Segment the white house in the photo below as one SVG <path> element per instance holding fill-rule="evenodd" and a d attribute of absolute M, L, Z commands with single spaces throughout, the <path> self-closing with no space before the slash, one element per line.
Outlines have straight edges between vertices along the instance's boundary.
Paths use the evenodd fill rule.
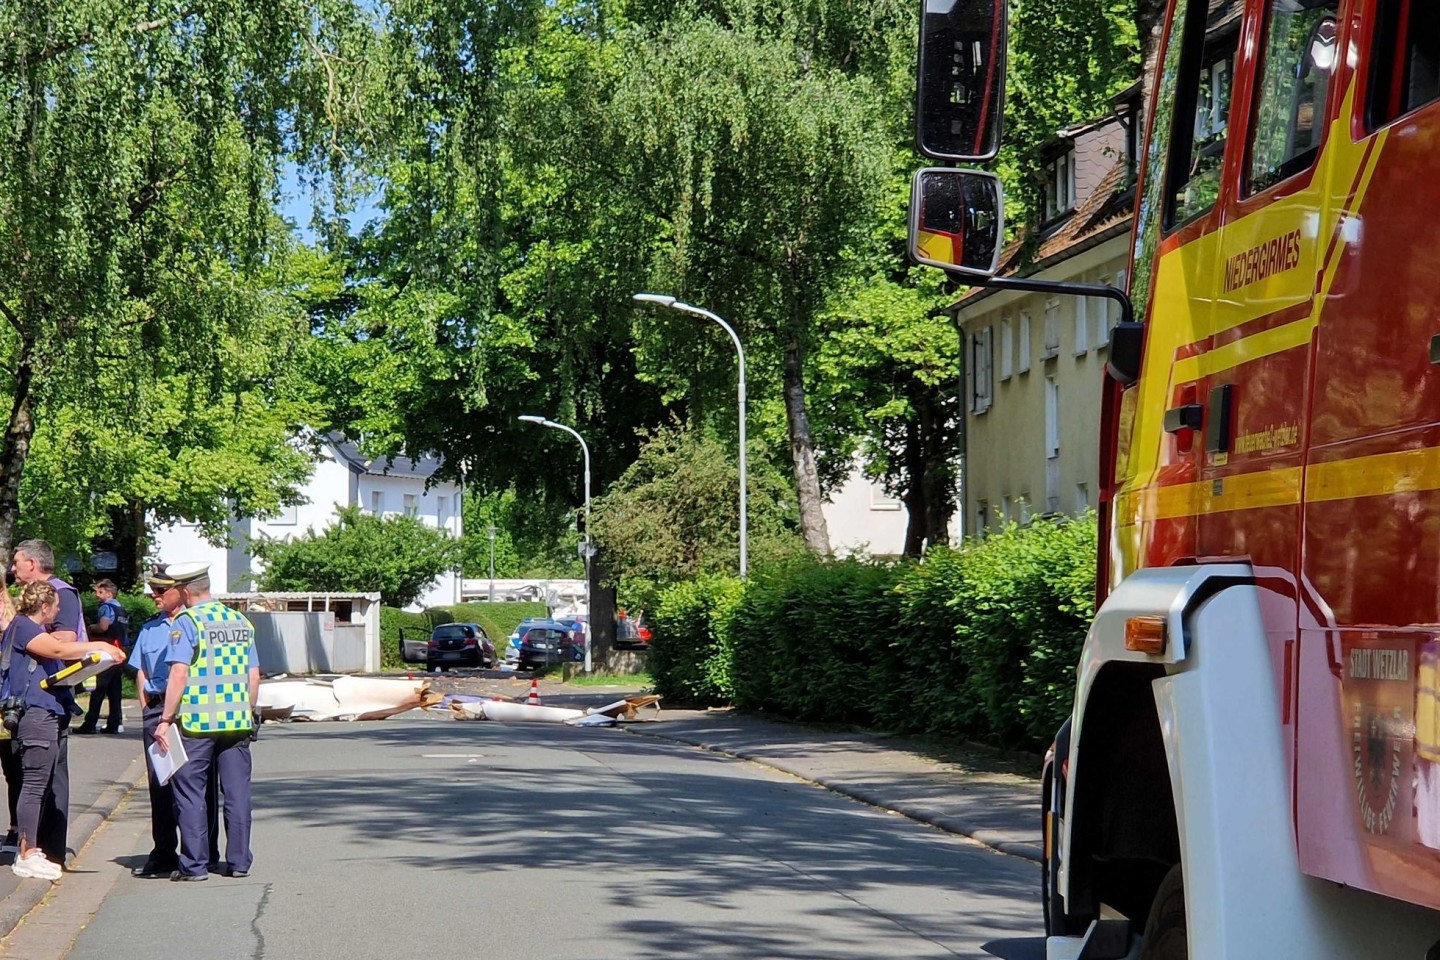
<path fill-rule="evenodd" d="M 964 338 L 967 393 L 963 479 L 965 531 L 979 535 L 1041 515 L 1078 514 L 1096 506 L 1099 486 L 1099 428 L 1102 376 L 1111 330 L 1121 315 L 1116 301 L 975 287 L 950 307 Z M 1107 284 L 1125 290 L 1131 235 L 1139 83 L 1117 98 L 1117 115 L 1061 132 L 1047 149 L 1047 187 L 1042 222 L 1003 251 L 1000 275 Z M 1025 257 L 1026 239 L 1038 242 L 1032 256 Z"/>
<path fill-rule="evenodd" d="M 863 553 L 873 556 L 900 556 L 903 551 L 909 514 L 901 501 L 888 495 L 881 483 L 866 476 L 858 458 L 845 482 L 832 493 L 822 507 L 833 553 L 839 556 Z"/>
<path fill-rule="evenodd" d="M 444 529 L 457 538 L 463 533 L 460 486 L 447 480 L 425 487 L 441 465 L 434 457 L 416 460 L 405 457 L 364 458 L 354 443 L 335 433 L 324 438 L 314 471 L 302 491 L 305 503 L 287 508 L 277 517 L 266 519 L 237 519 L 231 521 L 228 545 L 217 546 L 204 541 L 195 525 L 179 524 L 156 530 L 154 551 L 168 562 L 183 560 L 209 561 L 215 593 L 252 590 L 254 576 L 261 568 L 250 552 L 250 543 L 260 536 L 282 538 L 303 535 L 308 530 L 319 532 L 333 524 L 338 507 L 357 506 L 377 516 L 410 514 L 429 526 Z M 456 570 L 443 574 L 419 600 L 420 607 L 460 603 L 462 582 Z"/>

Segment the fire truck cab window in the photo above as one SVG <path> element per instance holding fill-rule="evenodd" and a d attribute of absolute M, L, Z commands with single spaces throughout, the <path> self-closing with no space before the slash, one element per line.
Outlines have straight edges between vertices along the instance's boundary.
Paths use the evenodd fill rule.
<path fill-rule="evenodd" d="M 1323 133 L 1327 93 L 1337 59 L 1337 0 L 1272 0 L 1268 12 L 1263 50 L 1258 75 L 1257 101 L 1249 168 L 1249 192 L 1259 192 L 1307 168 L 1318 150 Z"/>
<path fill-rule="evenodd" d="M 1440 5 L 1430 0 L 1381 0 L 1378 13 L 1375 46 L 1371 59 L 1374 63 L 1368 112 L 1372 127 L 1378 127 L 1440 98 Z"/>
<path fill-rule="evenodd" d="M 1165 224 L 1167 228 L 1190 221 L 1209 211 L 1218 200 L 1231 103 L 1234 54 L 1243 3 L 1238 1 L 1190 0 L 1186 11 L 1171 153 L 1169 164 Z"/>

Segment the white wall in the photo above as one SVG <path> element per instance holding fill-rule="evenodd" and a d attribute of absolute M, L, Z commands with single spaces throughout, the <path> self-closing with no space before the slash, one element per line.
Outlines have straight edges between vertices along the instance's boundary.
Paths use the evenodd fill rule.
<path fill-rule="evenodd" d="M 841 556 L 859 552 L 877 556 L 897 556 L 902 554 L 909 513 L 900 501 L 888 497 L 880 483 L 869 479 L 864 475 L 861 462 L 857 461 L 845 483 L 833 493 L 823 509 L 833 552 Z"/>
<path fill-rule="evenodd" d="M 427 492 L 423 478 L 365 474 L 358 478 L 357 496 L 359 505 L 367 512 L 384 516 L 398 516 L 406 510 L 407 496 L 413 498 L 414 513 L 426 526 L 445 529 L 453 536 L 459 537 L 462 532 L 460 488 L 452 483 L 435 484 Z M 457 571 L 446 571 L 410 609 L 461 603 L 461 581 Z M 443 500 L 445 508 L 443 518 L 440 511 Z"/>
<path fill-rule="evenodd" d="M 198 527 L 186 523 L 157 529 L 152 550 L 159 563 L 209 562 L 212 585 L 222 589 L 230 588 L 229 552 L 225 547 L 212 545 L 202 538 Z"/>
<path fill-rule="evenodd" d="M 206 544 L 194 526 L 178 525 L 155 531 L 155 551 L 162 562 L 206 561 L 211 564 L 212 582 L 218 590 L 239 591 L 254 589 L 249 576 L 260 568 L 250 555 L 249 542 L 261 535 L 277 538 L 301 536 L 311 529 L 318 533 L 333 524 L 337 506 L 357 505 L 373 514 L 378 494 L 381 516 L 395 516 L 405 511 L 406 495 L 413 496 L 416 516 L 429 527 L 442 527 L 458 538 L 463 531 L 459 487 L 452 483 L 437 484 L 426 492 L 423 478 L 364 474 L 357 476 L 345 463 L 338 461 L 327 447 L 301 492 L 306 501 L 275 518 L 235 520 L 231 525 L 229 547 Z M 460 603 L 462 585 L 456 571 L 444 573 L 420 599 L 415 608 Z M 442 524 L 442 499 L 445 507 Z"/>

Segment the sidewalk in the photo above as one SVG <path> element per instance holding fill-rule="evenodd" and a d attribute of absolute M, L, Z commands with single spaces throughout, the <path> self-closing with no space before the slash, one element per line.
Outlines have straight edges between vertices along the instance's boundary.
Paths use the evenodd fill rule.
<path fill-rule="evenodd" d="M 933 759 L 884 736 L 853 732 L 841 732 L 727 711 L 663 711 L 661 722 L 624 725 L 626 732 L 689 744 L 765 765 L 870 804 L 973 839 L 1003 853 L 1041 862 L 1040 782 L 1029 777 L 971 769 L 959 763 Z"/>
<path fill-rule="evenodd" d="M 125 733 L 118 735 L 77 735 L 71 732 L 68 763 L 71 781 L 71 794 L 68 844 L 78 855 L 73 869 L 83 871 L 95 869 L 81 852 L 100 825 L 107 820 L 135 784 L 144 782 L 144 766 L 141 756 L 141 722 L 138 707 L 133 701 L 125 701 Z M 53 889 L 48 882 L 16 878 L 9 868 L 15 854 L 5 852 L 0 858 L 0 935 L 10 932 L 23 917 Z M 88 695 L 82 695 L 82 705 L 88 703 Z M 0 822 L 7 818 L 0 812 Z"/>

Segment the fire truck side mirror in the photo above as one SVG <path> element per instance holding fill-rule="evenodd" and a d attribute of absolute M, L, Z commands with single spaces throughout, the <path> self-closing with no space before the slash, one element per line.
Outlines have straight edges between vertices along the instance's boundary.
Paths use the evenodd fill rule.
<path fill-rule="evenodd" d="M 988 278 L 997 270 L 1003 235 L 1003 195 L 999 178 L 987 172 L 946 168 L 927 168 L 916 172 L 913 179 L 910 209 L 909 248 L 912 258 L 918 263 L 936 267 L 961 276 Z"/>
<path fill-rule="evenodd" d="M 1111 377 L 1124 386 L 1128 386 L 1138 380 L 1141 366 L 1144 324 L 1135 321 L 1119 322 L 1112 328 L 1107 355 L 1107 369 Z"/>
<path fill-rule="evenodd" d="M 916 125 L 917 147 L 921 153 L 932 158 L 965 162 L 983 162 L 994 158 L 998 152 L 1001 136 L 1005 73 L 1007 0 L 922 0 L 918 71 Z"/>

